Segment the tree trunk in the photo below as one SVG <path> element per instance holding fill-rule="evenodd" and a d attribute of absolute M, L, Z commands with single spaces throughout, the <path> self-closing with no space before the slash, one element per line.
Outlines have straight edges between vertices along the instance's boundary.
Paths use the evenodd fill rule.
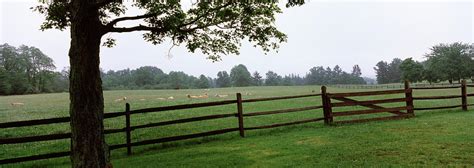
<path fill-rule="evenodd" d="M 73 1 L 71 7 L 71 40 L 69 53 L 70 63 L 70 85 L 69 89 L 70 97 L 70 103 L 71 131 L 72 135 L 71 142 L 71 157 L 72 167 L 79 168 L 102 168 L 107 166 L 108 162 L 108 151 L 103 132 L 104 128 L 103 123 L 104 106 L 99 64 L 100 41 L 103 34 L 103 28 L 98 16 L 98 10 L 92 6 L 91 2 L 83 1 Z"/>

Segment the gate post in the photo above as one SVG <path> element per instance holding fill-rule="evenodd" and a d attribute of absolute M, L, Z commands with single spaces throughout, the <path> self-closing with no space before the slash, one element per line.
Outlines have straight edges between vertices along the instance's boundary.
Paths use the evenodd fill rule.
<path fill-rule="evenodd" d="M 461 88 L 462 104 L 462 109 L 463 111 L 467 111 L 468 110 L 467 103 L 467 95 L 466 80 L 463 79 L 461 84 Z"/>
<path fill-rule="evenodd" d="M 328 125 L 333 122 L 332 111 L 330 100 L 329 96 L 328 98 L 327 90 L 326 86 L 321 86 L 321 95 L 323 108 L 324 120 L 326 125 Z"/>
<path fill-rule="evenodd" d="M 237 101 L 237 115 L 238 119 L 239 131 L 241 137 L 245 137 L 244 130 L 243 115 L 242 98 L 241 93 L 237 93 L 236 95 Z"/>
<path fill-rule="evenodd" d="M 128 103 L 126 103 L 125 117 L 126 119 L 126 125 L 125 129 L 126 133 L 126 141 L 127 151 L 127 155 L 131 155 L 132 154 L 131 143 L 131 135 L 130 118 L 130 104 Z"/>
<path fill-rule="evenodd" d="M 412 88 L 410 88 L 410 86 L 409 81 L 406 80 L 404 84 L 405 94 L 407 110 L 407 112 L 411 117 L 415 116 L 414 111 L 413 99 L 412 92 Z"/>

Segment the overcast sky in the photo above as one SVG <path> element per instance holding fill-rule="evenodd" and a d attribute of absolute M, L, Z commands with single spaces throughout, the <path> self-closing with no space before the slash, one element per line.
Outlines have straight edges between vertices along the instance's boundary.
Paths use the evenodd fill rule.
<path fill-rule="evenodd" d="M 346 71 L 350 71 L 353 65 L 358 64 L 362 69 L 363 76 L 375 77 L 374 66 L 380 60 L 389 61 L 395 57 L 404 58 L 412 57 L 417 60 L 423 60 L 423 55 L 428 52 L 430 47 L 436 44 L 458 42 L 472 43 L 474 38 L 473 29 L 474 2 L 468 0 L 460 1 L 431 1 L 427 0 L 411 1 L 380 0 L 376 1 L 311 0 L 301 7 L 284 8 L 284 13 L 277 16 L 277 27 L 288 35 L 288 42 L 282 44 L 278 53 L 270 52 L 267 56 L 258 48 L 254 48 L 249 44 L 244 42 L 239 55 L 224 56 L 221 62 L 213 63 L 200 53 L 190 53 L 183 47 L 175 47 L 170 51 L 172 58 L 168 57 L 168 51 L 171 46 L 169 42 L 155 46 L 142 40 L 141 33 L 111 34 L 106 35 L 117 39 L 117 46 L 111 49 L 103 47 L 101 51 L 101 67 L 106 70 L 116 70 L 128 68 L 137 68 L 141 66 L 157 66 L 166 72 L 173 71 L 182 71 L 196 76 L 203 74 L 214 78 L 219 70 L 229 70 L 237 64 L 245 64 L 251 72 L 258 71 L 262 74 L 270 69 L 282 75 L 291 73 L 303 75 L 312 67 L 320 65 L 334 67 L 337 63 Z M 15 46 L 23 44 L 37 47 L 54 60 L 59 70 L 68 65 L 69 32 L 54 30 L 40 31 L 39 26 L 44 19 L 42 15 L 32 12 L 29 8 L 36 5 L 37 0 L 0 0 L 0 43 L 8 43 Z M 136 15 L 138 11 L 131 11 L 127 15 Z"/>

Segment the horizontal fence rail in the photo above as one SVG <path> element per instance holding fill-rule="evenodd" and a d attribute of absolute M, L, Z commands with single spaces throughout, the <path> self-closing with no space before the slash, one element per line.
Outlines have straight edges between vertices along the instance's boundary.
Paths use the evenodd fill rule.
<path fill-rule="evenodd" d="M 276 97 L 262 98 L 250 99 L 242 100 L 242 102 L 246 103 L 253 102 L 270 101 L 274 100 L 291 99 L 299 98 L 310 97 L 321 96 L 321 94 L 309 94 L 305 95 L 290 96 Z"/>
<path fill-rule="evenodd" d="M 236 100 L 226 100 L 224 101 L 208 102 L 202 103 L 188 104 L 176 105 L 172 106 L 168 106 L 153 108 L 140 109 L 136 110 L 130 110 L 131 114 L 147 113 L 154 112 L 168 111 L 186 109 L 197 108 L 204 107 L 208 107 L 215 106 L 232 104 L 236 103 Z"/>
<path fill-rule="evenodd" d="M 458 98 L 462 98 L 462 96 L 460 95 L 450 95 L 446 96 L 433 96 L 417 97 L 413 97 L 413 100 L 427 100 L 442 99 L 449 99 Z"/>
<path fill-rule="evenodd" d="M 404 85 L 402 84 L 367 84 L 363 85 L 345 84 L 338 84 L 334 85 L 327 85 L 330 87 L 342 88 L 351 89 L 389 89 L 404 88 Z M 448 86 L 454 86 L 461 85 L 458 83 L 451 83 L 453 84 L 448 83 L 428 84 L 414 83 L 416 84 L 412 84 L 412 87 L 420 88 L 424 88 Z M 467 87 L 474 87 L 474 84 L 468 84 Z"/>
<path fill-rule="evenodd" d="M 396 120 L 410 117 L 409 115 L 405 114 L 406 115 L 396 116 L 380 117 L 375 118 L 361 119 L 351 120 L 341 121 L 337 121 L 333 123 L 337 124 L 345 124 L 360 123 L 364 122 L 377 121 L 392 120 Z"/>
<path fill-rule="evenodd" d="M 474 87 L 472 84 L 466 84 L 464 80 L 461 85 L 442 85 L 423 87 L 419 85 L 412 87 L 408 84 L 392 87 L 402 89 L 340 93 L 328 93 L 323 85 L 321 89 L 321 93 L 305 94 L 301 95 L 245 99 L 244 100 L 238 92 L 236 99 L 201 103 L 175 105 L 151 108 L 137 109 L 132 110 L 127 102 L 125 112 L 111 112 L 103 114 L 105 119 L 120 117 L 124 117 L 125 123 L 123 128 L 104 129 L 104 134 L 125 133 L 126 138 L 126 142 L 122 144 L 115 144 L 109 145 L 109 149 L 112 150 L 127 148 L 127 154 L 132 154 L 132 147 L 153 144 L 197 138 L 234 132 L 239 132 L 240 136 L 245 137 L 245 130 L 254 130 L 271 128 L 322 121 L 327 124 L 340 124 L 387 120 L 403 119 L 414 116 L 414 110 L 431 110 L 463 107 L 461 108 L 466 111 L 468 106 L 474 106 L 474 104 L 467 104 L 467 97 L 473 97 L 474 93 L 467 93 L 466 87 Z M 209 131 L 144 140 L 132 142 L 131 137 L 131 133 L 135 130 L 170 125 L 187 123 L 201 121 L 214 120 L 223 118 L 236 118 L 238 127 L 220 129 Z M 130 119 L 135 114 L 149 113 L 188 109 L 226 105 L 232 104 L 236 105 L 236 111 L 223 114 L 216 114 L 154 122 L 132 126 Z M 305 98 L 309 97 L 320 97 L 322 101 L 320 105 L 284 109 L 250 112 L 244 112 L 242 106 L 246 103 Z M 245 127 L 244 122 L 246 118 L 258 116 L 273 115 L 321 109 L 325 117 L 305 119 L 294 121 L 257 126 Z M 56 133 L 45 135 L 36 135 L 21 137 L 16 137 L 0 138 L 0 145 L 18 144 L 45 141 L 62 140 L 71 138 L 71 133 Z M 1 129 L 53 124 L 70 122 L 70 117 L 59 117 L 55 118 L 0 123 Z M 3 159 L 0 159 L 0 165 L 28 161 L 69 156 L 70 151 L 63 151 L 37 155 Z M 428 100 L 455 99 L 462 98 L 462 104 L 449 106 L 435 107 L 413 107 L 413 100 Z M 454 89 L 461 88 L 461 95 L 448 95 L 412 97 L 413 90 L 444 89 Z M 396 116 L 381 117 L 340 121 L 333 121 L 333 117 L 380 113 L 387 112 Z M 401 94 L 403 93 L 405 97 L 397 98 L 383 98 L 372 100 L 356 100 L 349 97 Z M 333 107 L 362 106 L 368 108 L 363 110 L 333 111 Z M 405 106 L 395 107 L 384 107 L 377 104 L 394 103 L 403 103 L 404 101 Z M 332 99 L 340 102 L 331 102 Z"/>
<path fill-rule="evenodd" d="M 214 135 L 222 134 L 230 132 L 238 131 L 240 129 L 238 128 L 226 128 L 228 129 L 223 129 L 205 132 L 200 133 L 190 134 L 178 136 L 168 137 L 142 141 L 131 143 L 131 146 L 139 146 L 152 144 L 168 142 L 182 140 L 194 138 L 209 136 Z"/>
<path fill-rule="evenodd" d="M 446 106 L 432 107 L 418 108 L 419 107 L 415 108 L 413 109 L 415 110 L 430 110 L 443 109 L 458 108 L 463 106 L 461 105 L 455 105 L 453 106 Z"/>
<path fill-rule="evenodd" d="M 401 90 L 393 90 L 377 91 L 359 92 L 341 93 L 334 93 L 328 94 L 328 97 L 332 98 L 339 97 L 346 97 L 363 96 L 379 95 L 394 94 L 405 93 L 405 90 L 403 89 L 399 89 Z"/>
<path fill-rule="evenodd" d="M 132 130 L 144 128 L 154 127 L 161 126 L 176 124 L 181 123 L 185 123 L 199 121 L 215 119 L 231 117 L 235 117 L 237 114 L 235 113 L 231 113 L 233 114 L 220 114 L 203 116 L 180 119 L 168 121 L 159 122 L 155 123 L 143 124 L 145 125 L 131 126 L 131 128 Z"/>
<path fill-rule="evenodd" d="M 320 109 L 324 107 L 322 106 L 310 106 L 308 107 L 297 108 L 285 109 L 279 110 L 267 111 L 255 112 L 247 113 L 243 114 L 244 117 L 257 116 L 264 115 L 275 114 L 288 113 L 293 112 L 297 112 L 311 110 Z"/>
<path fill-rule="evenodd" d="M 359 105 L 371 105 L 375 104 L 390 103 L 400 102 L 404 102 L 408 99 L 406 98 L 395 98 L 391 99 L 386 99 L 376 100 L 358 101 L 348 101 L 335 103 L 331 103 L 331 106 L 334 107 L 352 106 Z"/>
<path fill-rule="evenodd" d="M 261 129 L 272 128 L 284 126 L 300 124 L 312 122 L 315 122 L 324 120 L 324 118 L 317 118 L 313 119 L 309 119 L 297 121 L 291 122 L 283 123 L 268 125 L 252 127 L 246 127 L 245 130 L 250 130 Z"/>
<path fill-rule="evenodd" d="M 431 89 L 429 90 L 436 89 L 450 89 L 457 88 L 461 88 L 461 86 L 440 86 L 436 87 L 412 87 L 412 89 L 420 90 L 424 90 Z"/>
<path fill-rule="evenodd" d="M 333 116 L 347 116 L 352 115 L 369 114 L 385 112 L 390 112 L 404 110 L 408 110 L 409 108 L 405 106 L 406 107 L 402 107 L 386 108 L 375 109 L 359 110 L 345 111 L 337 112 L 333 112 Z"/>

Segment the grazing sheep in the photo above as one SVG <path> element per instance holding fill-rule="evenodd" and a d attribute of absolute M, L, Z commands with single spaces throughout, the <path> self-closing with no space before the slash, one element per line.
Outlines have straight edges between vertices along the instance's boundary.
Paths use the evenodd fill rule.
<path fill-rule="evenodd" d="M 194 98 L 199 98 L 199 96 L 196 96 L 187 94 L 186 96 L 191 99 Z"/>
<path fill-rule="evenodd" d="M 158 97 L 160 98 L 156 98 L 159 100 L 167 100 L 164 98 Z"/>
<path fill-rule="evenodd" d="M 204 95 L 200 95 L 197 97 L 202 98 L 208 98 L 208 94 L 206 92 Z"/>
<path fill-rule="evenodd" d="M 15 102 L 11 103 L 11 106 L 15 106 L 13 107 L 18 106 L 22 106 L 25 104 L 23 103 L 18 102 Z"/>
<path fill-rule="evenodd" d="M 174 98 L 175 97 L 172 96 L 168 97 L 168 100 L 173 100 Z"/>
<path fill-rule="evenodd" d="M 125 97 L 123 97 L 119 99 L 114 100 L 115 102 L 119 102 L 127 100 L 127 97 L 123 96 Z"/>
<path fill-rule="evenodd" d="M 245 95 L 252 95 L 252 93 L 248 92 L 246 92 Z"/>
<path fill-rule="evenodd" d="M 190 98 L 208 98 L 208 94 L 206 93 L 203 95 L 191 95 L 187 94 L 187 97 Z"/>
<path fill-rule="evenodd" d="M 226 94 L 222 95 L 216 94 L 215 97 L 222 98 L 228 97 L 228 95 Z"/>

